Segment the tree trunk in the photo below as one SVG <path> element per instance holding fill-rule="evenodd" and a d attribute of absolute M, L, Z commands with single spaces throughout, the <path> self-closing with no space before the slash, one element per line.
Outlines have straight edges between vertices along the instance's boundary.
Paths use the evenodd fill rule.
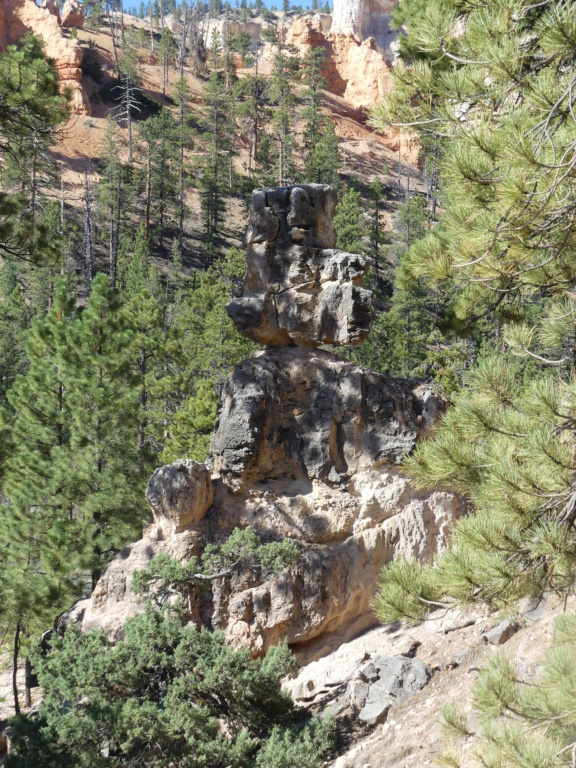
<path fill-rule="evenodd" d="M 135 102 L 132 88 L 130 71 L 126 71 L 126 115 L 127 127 L 128 149 L 128 163 L 132 164 L 132 122 L 131 111 L 133 103 Z"/>
<path fill-rule="evenodd" d="M 18 695 L 17 677 L 18 669 L 18 662 L 20 646 L 21 623 L 19 619 L 16 625 L 14 640 L 13 651 L 12 685 L 15 714 L 20 716 L 21 712 Z"/>
<path fill-rule="evenodd" d="M 144 416 L 147 408 L 147 392 L 145 380 L 147 367 L 147 360 L 145 351 L 142 349 L 139 367 L 142 380 L 142 386 L 140 396 L 140 403 L 142 410 L 142 417 L 138 427 L 138 436 L 137 449 L 140 454 L 144 446 L 145 434 L 145 429 L 147 425 L 147 420 Z"/>
<path fill-rule="evenodd" d="M 93 252 L 92 233 L 89 190 L 88 173 L 86 169 L 85 174 L 85 226 L 86 248 L 86 257 L 88 268 L 88 278 L 90 283 L 92 283 L 94 272 Z"/>
<path fill-rule="evenodd" d="M 115 289 L 117 272 L 117 266 L 119 247 L 120 207 L 121 209 L 121 166 L 119 165 L 118 169 L 117 190 L 116 213 L 116 221 L 114 242 L 113 257 L 110 267 L 111 287 Z"/>
<path fill-rule="evenodd" d="M 32 700 L 31 691 L 33 679 L 31 662 L 28 655 L 25 660 L 25 706 L 29 709 L 32 705 Z"/>

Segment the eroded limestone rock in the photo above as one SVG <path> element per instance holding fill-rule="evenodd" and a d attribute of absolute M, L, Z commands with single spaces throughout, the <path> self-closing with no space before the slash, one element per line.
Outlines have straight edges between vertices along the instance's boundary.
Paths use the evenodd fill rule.
<path fill-rule="evenodd" d="M 296 47 L 301 55 L 309 49 L 323 47 L 326 53 L 326 61 L 323 74 L 329 91 L 342 97 L 356 109 L 369 110 L 392 89 L 390 70 L 396 54 L 397 44 L 397 34 L 389 28 L 390 4 L 374 0 L 335 0 L 333 18 L 318 14 L 304 16 L 294 21 L 287 35 L 287 43 Z"/>
<path fill-rule="evenodd" d="M 427 563 L 445 546 L 450 526 L 463 509 L 459 498 L 445 491 L 416 491 L 398 465 L 445 408 L 443 400 L 415 382 L 391 379 L 317 348 L 318 343 L 359 340 L 369 331 L 369 293 L 360 285 L 366 266 L 362 258 L 334 250 L 333 191 L 326 186 L 310 185 L 256 192 L 247 238 L 246 295 L 232 304 L 231 314 L 243 332 L 272 344 L 236 366 L 223 387 L 208 465 L 182 460 L 156 470 L 146 493 L 156 519 L 143 540 L 128 548 L 108 566 L 91 598 L 78 611 L 83 629 L 101 626 L 117 635 L 125 618 L 142 607 L 129 590 L 133 573 L 161 552 L 183 560 L 201 553 L 206 544 L 222 544 L 236 527 L 250 527 L 266 542 L 290 538 L 300 551 L 298 562 L 279 573 L 251 567 L 212 581 L 212 590 L 192 600 L 191 620 L 224 630 L 231 643 L 248 645 L 254 655 L 285 639 L 303 660 L 321 656 L 336 637 L 342 643 L 376 623 L 370 605 L 382 567 L 398 556 L 410 556 Z M 373 712 L 391 692 L 367 689 L 360 709 L 368 708 L 365 719 L 376 722 L 383 714 Z"/>
<path fill-rule="evenodd" d="M 295 343 L 316 346 L 323 344 L 339 345 L 360 343 L 368 336 L 371 319 L 371 293 L 360 285 L 369 266 L 365 257 L 334 250 L 335 236 L 332 218 L 336 200 L 335 191 L 329 186 L 312 184 L 256 191 L 253 195 L 250 222 L 245 238 L 247 267 L 243 296 L 230 302 L 226 308 L 240 333 L 263 344 L 281 346 Z"/>
<path fill-rule="evenodd" d="M 292 538 L 300 549 L 300 561 L 280 573 L 246 571 L 214 583 L 212 591 L 197 608 L 198 616 L 209 617 L 211 626 L 224 629 L 231 643 L 248 645 L 255 655 L 286 639 L 301 658 L 316 658 L 336 636 L 343 642 L 376 623 L 370 605 L 382 566 L 403 554 L 427 563 L 446 543 L 451 524 L 462 510 L 461 501 L 446 491 L 416 491 L 397 465 L 402 456 L 409 452 L 443 408 L 443 402 L 429 392 L 366 370 L 321 350 L 300 348 L 271 348 L 253 356 L 233 372 L 226 383 L 212 448 L 213 501 L 203 518 L 184 528 L 178 509 L 189 509 L 189 485 L 180 478 L 183 461 L 157 470 L 147 496 L 155 508 L 156 524 L 149 529 L 144 540 L 133 546 L 109 565 L 86 608 L 83 628 L 102 626 L 116 634 L 124 619 L 140 607 L 129 589 L 132 573 L 162 551 L 180 559 L 198 553 L 205 544 L 223 542 L 236 527 L 252 527 L 264 541 Z M 204 465 L 195 465 L 198 476 L 206 478 Z"/>
<path fill-rule="evenodd" d="M 372 38 L 375 44 L 382 52 L 390 57 L 391 53 L 391 43 L 396 40 L 396 34 L 390 27 L 390 20 L 393 9 L 399 0 L 334 0 L 330 34 L 350 36 L 360 43 Z"/>
<path fill-rule="evenodd" d="M 202 463 L 187 459 L 182 459 L 159 468 L 151 476 L 146 492 L 146 498 L 151 507 L 156 525 L 163 534 L 168 537 L 197 524 L 203 519 L 213 500 L 213 484 L 206 466 Z"/>
<path fill-rule="evenodd" d="M 381 464 L 395 465 L 414 447 L 419 433 L 424 430 L 443 407 L 442 400 L 428 392 L 420 396 L 413 391 L 413 383 L 398 381 L 345 361 L 326 351 L 303 347 L 298 348 L 270 347 L 241 363 L 227 380 L 223 392 L 211 448 L 213 468 L 231 487 L 278 478 L 317 480 L 340 483 L 357 471 Z"/>
<path fill-rule="evenodd" d="M 65 0 L 61 16 L 61 23 L 63 27 L 73 28 L 71 27 L 79 28 L 83 27 L 84 21 L 84 12 L 83 8 L 78 0 Z"/>

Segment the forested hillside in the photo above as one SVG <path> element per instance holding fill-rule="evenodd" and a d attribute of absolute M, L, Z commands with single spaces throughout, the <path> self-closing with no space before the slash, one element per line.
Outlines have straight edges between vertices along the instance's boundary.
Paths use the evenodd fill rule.
<path fill-rule="evenodd" d="M 313 606 L 326 627 L 374 621 L 353 607 L 370 601 L 380 622 L 421 624 L 441 610 L 485 610 L 519 622 L 518 600 L 554 594 L 567 602 L 576 585 L 575 330 L 576 13 L 570 0 L 499 0 L 480 6 L 467 0 L 401 0 L 389 18 L 398 40 L 390 90 L 368 115 L 334 94 L 335 50 L 311 20 L 306 46 L 297 46 L 288 31 L 308 10 L 289 5 L 158 2 L 123 9 L 122 3 L 85 0 L 82 24 L 62 26 L 62 35 L 82 48 L 81 81 L 92 116 L 71 113 L 75 102 L 41 35 L 28 32 L 0 54 L 0 619 L 4 665 L 11 677 L 10 766 L 151 766 L 309 768 L 331 763 L 350 741 L 349 721 L 295 705 L 280 683 L 297 668 L 286 642 L 303 657 L 321 630 L 291 626 L 313 588 L 339 609 Z M 574 621 L 570 613 L 560 623 L 541 674 L 526 688 L 509 659 L 495 654 L 472 691 L 472 711 L 448 705 L 443 717 L 456 742 L 440 758 L 446 766 L 553 768 L 574 765 Z M 107 603 L 112 589 L 103 574 L 131 556 L 130 545 L 152 530 L 168 547 L 130 572 L 130 589 L 146 607 L 130 615 L 120 634 L 80 630 L 66 617 L 49 638 L 42 634 L 77 600 Z M 199 518 L 168 531 L 166 511 L 182 505 L 173 488 L 155 508 L 148 483 L 157 467 L 188 459 Z M 293 604 L 269 634 L 281 642 L 270 649 L 261 616 L 278 610 L 254 602 L 237 621 L 250 628 L 233 634 L 233 596 L 290 578 Z M 281 340 L 265 348 L 255 330 L 271 295 Z M 358 544 L 368 565 L 338 546 L 374 528 L 386 543 Z M 384 566 L 380 583 L 362 584 L 363 597 L 346 597 L 357 568 L 368 573 Z M 420 523 L 401 522 L 395 534 L 380 526 L 419 504 Z M 322 557 L 347 576 L 346 584 L 318 577 Z M 252 192 L 285 187 L 273 205 Z M 278 296 L 292 290 L 293 307 L 281 311 Z M 185 528 L 194 543 L 169 548 Z M 373 37 L 357 41 L 348 44 L 380 51 Z M 241 317 L 225 307 L 234 300 L 248 312 Z M 330 14 L 315 1 L 309 11 Z"/>

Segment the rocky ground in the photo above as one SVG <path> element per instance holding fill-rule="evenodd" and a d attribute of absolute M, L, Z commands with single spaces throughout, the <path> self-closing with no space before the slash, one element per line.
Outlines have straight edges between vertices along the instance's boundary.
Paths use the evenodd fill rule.
<path fill-rule="evenodd" d="M 567 604 L 550 596 L 537 605 L 525 603 L 519 629 L 511 636 L 500 631 L 501 623 L 498 616 L 475 611 L 451 611 L 434 614 L 428 622 L 412 627 L 402 624 L 374 628 L 335 649 L 331 654 L 302 668 L 297 678 L 286 686 L 303 705 L 319 710 L 329 709 L 351 717 L 344 724 L 344 732 L 355 732 L 352 744 L 344 748 L 343 753 L 326 764 L 336 768 L 422 768 L 433 765 L 449 744 L 440 726 L 441 708 L 453 701 L 470 710 L 470 689 L 487 658 L 500 647 L 513 659 L 522 678 L 528 680 L 536 674 L 550 643 L 555 620 L 566 609 L 574 608 L 574 599 Z M 364 669 L 379 657 L 396 657 L 403 654 L 427 666 L 431 674 L 428 682 L 423 685 L 408 685 L 411 695 L 382 714 L 378 723 L 361 730 L 360 710 L 351 708 L 346 701 L 351 686 L 365 681 Z M 473 739 L 463 742 L 465 757 L 463 768 L 473 768 Z M 497 628 L 488 643 L 485 636 L 493 626 Z M 387 699 L 385 692 L 380 694 L 380 701 Z"/>

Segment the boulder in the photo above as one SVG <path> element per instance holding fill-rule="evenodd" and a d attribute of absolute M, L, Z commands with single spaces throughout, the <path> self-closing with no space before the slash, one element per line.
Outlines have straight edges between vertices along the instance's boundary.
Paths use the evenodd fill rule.
<path fill-rule="evenodd" d="M 485 642 L 492 645 L 501 645 L 507 642 L 519 629 L 519 624 L 508 619 L 501 622 L 487 632 L 483 633 L 482 637 Z"/>
<path fill-rule="evenodd" d="M 65 0 L 61 16 L 61 26 L 69 28 L 82 28 L 84 23 L 84 11 L 82 6 L 78 0 Z"/>
<path fill-rule="evenodd" d="M 298 705 L 317 707 L 321 703 L 323 710 L 328 709 L 337 717 L 354 716 L 367 725 L 372 726 L 382 723 L 390 710 L 402 703 L 426 686 L 433 674 L 432 669 L 422 661 L 406 656 L 385 656 L 372 651 L 361 654 L 354 653 L 354 641 L 348 645 L 343 644 L 339 653 L 340 658 L 336 659 L 334 654 L 317 662 L 312 663 L 302 670 L 296 679 L 285 681 L 284 686 Z"/>
<path fill-rule="evenodd" d="M 247 266 L 243 296 L 230 302 L 226 308 L 240 333 L 262 344 L 282 346 L 296 343 L 315 346 L 323 344 L 337 345 L 361 343 L 369 334 L 371 318 L 371 292 L 360 286 L 369 264 L 364 257 L 335 250 L 335 235 L 332 218 L 336 201 L 335 190 L 325 185 L 310 184 L 256 191 L 252 197 L 252 210 L 245 241 Z"/>
<path fill-rule="evenodd" d="M 187 459 L 181 459 L 171 464 L 158 468 L 151 477 L 146 490 L 146 498 L 151 507 L 156 525 L 163 535 L 168 537 L 180 532 L 186 528 L 196 525 L 203 519 L 213 500 L 213 484 L 206 466 L 202 463 Z"/>
<path fill-rule="evenodd" d="M 364 703 L 357 716 L 369 725 L 374 725 L 382 722 L 391 708 L 403 702 L 426 685 L 432 676 L 432 671 L 430 667 L 418 660 L 401 656 L 395 657 L 382 657 L 378 656 L 370 663 L 371 673 L 366 685 L 367 691 L 365 697 L 361 697 L 359 703 Z M 363 677 L 363 672 L 359 669 L 359 675 Z"/>

